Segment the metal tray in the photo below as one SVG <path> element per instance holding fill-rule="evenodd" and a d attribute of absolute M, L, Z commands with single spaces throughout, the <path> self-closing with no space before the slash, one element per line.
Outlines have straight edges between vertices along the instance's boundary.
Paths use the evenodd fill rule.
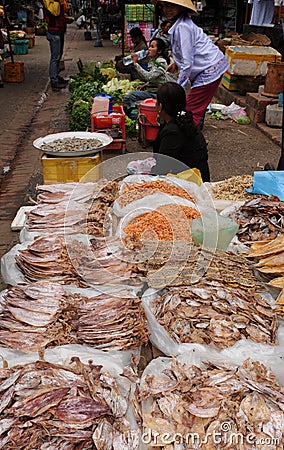
<path fill-rule="evenodd" d="M 90 132 L 63 132 L 61 133 L 57 133 L 48 135 L 44 137 L 37 138 L 33 143 L 34 147 L 42 151 L 43 153 L 57 157 L 62 157 L 83 156 L 93 154 L 98 152 L 108 145 L 113 141 L 113 138 L 104 133 Z M 59 139 L 63 139 L 65 138 L 71 138 L 94 139 L 99 139 L 102 143 L 102 145 L 86 151 L 70 151 L 66 152 L 46 151 L 42 150 L 41 148 L 43 144 L 52 142 Z"/>

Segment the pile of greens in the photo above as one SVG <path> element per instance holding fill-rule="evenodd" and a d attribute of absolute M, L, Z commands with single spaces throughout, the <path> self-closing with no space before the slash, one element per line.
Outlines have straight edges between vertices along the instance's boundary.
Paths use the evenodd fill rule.
<path fill-rule="evenodd" d="M 112 96 L 114 102 L 121 103 L 123 103 L 124 97 L 127 93 L 133 90 L 136 90 L 139 85 L 144 84 L 143 82 L 139 81 L 119 80 L 117 78 L 113 78 L 107 82 L 102 88 L 104 92 Z"/>

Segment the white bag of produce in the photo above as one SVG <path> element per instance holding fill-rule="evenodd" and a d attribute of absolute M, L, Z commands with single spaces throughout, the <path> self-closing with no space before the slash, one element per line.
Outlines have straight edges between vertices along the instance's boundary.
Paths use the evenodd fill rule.
<path fill-rule="evenodd" d="M 247 358 L 259 355 L 260 361 L 272 361 L 269 363 L 275 367 L 275 372 L 280 373 L 281 363 L 284 357 L 284 322 L 278 318 L 279 326 L 276 341 L 276 345 L 271 345 L 258 343 L 248 339 L 241 339 L 232 346 L 223 349 L 219 349 L 212 343 L 208 345 L 193 343 L 179 343 L 175 341 L 161 324 L 157 320 L 151 309 L 151 305 L 159 291 L 155 289 L 149 288 L 144 293 L 141 300 L 146 313 L 148 324 L 149 334 L 149 338 L 153 345 L 166 355 L 176 355 L 184 353 L 204 353 L 209 352 L 211 356 L 214 354 L 227 356 L 231 357 L 237 361 L 241 362 Z M 269 299 L 269 294 L 265 292 L 265 299 Z M 283 377 L 283 385 L 284 383 L 284 374 Z M 277 370 L 277 363 L 279 367 Z"/>

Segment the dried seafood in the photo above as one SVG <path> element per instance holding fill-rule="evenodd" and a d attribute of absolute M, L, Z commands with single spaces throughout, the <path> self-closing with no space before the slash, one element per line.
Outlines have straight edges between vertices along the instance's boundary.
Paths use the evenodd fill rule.
<path fill-rule="evenodd" d="M 125 290 L 120 289 L 114 293 L 102 294 L 95 297 L 88 298 L 79 293 L 73 294 L 65 292 L 62 286 L 48 281 L 41 281 L 23 286 L 11 287 L 4 296 L 3 310 L 0 314 L 0 342 L 2 346 L 28 353 L 37 351 L 40 355 L 44 354 L 44 348 L 67 344 L 79 343 L 107 350 L 116 350 L 135 349 L 148 341 L 146 317 L 139 298 Z"/>
<path fill-rule="evenodd" d="M 239 227 L 237 234 L 239 240 L 243 242 L 259 241 L 276 238 L 279 234 L 284 233 L 284 203 L 280 201 L 277 197 L 271 197 L 267 198 L 259 198 L 251 200 L 247 202 L 235 211 L 232 218 L 238 223 Z"/>
<path fill-rule="evenodd" d="M 264 273 L 284 275 L 284 233 L 272 240 L 269 240 L 258 242 L 252 244 L 247 257 L 260 258 L 256 265 L 259 271 Z"/>
<path fill-rule="evenodd" d="M 215 199 L 222 200 L 239 201 L 252 199 L 254 197 L 244 191 L 252 186 L 253 182 L 253 176 L 249 175 L 241 175 L 239 176 L 234 176 L 216 183 L 212 187 L 212 191 Z"/>
<path fill-rule="evenodd" d="M 133 219 L 124 229 L 126 236 L 126 242 L 137 242 L 157 239 L 158 240 L 164 240 L 168 241 L 179 240 L 192 241 L 190 226 L 191 220 L 201 216 L 201 214 L 195 209 L 190 207 L 175 204 L 161 205 L 153 211 L 148 213 L 145 213 Z"/>
<path fill-rule="evenodd" d="M 151 397 L 152 401 L 151 408 L 143 411 L 144 439 L 149 448 L 155 447 L 161 450 L 190 449 L 197 449 L 208 450 L 221 449 L 247 450 L 251 449 L 268 450 L 279 450 L 283 448 L 284 410 L 284 394 L 273 373 L 260 363 L 248 359 L 240 366 L 228 367 L 209 363 L 203 368 L 193 365 L 182 364 L 175 360 L 161 373 L 147 374 L 141 388 L 141 399 L 145 400 Z"/>
<path fill-rule="evenodd" d="M 48 152 L 54 152 L 58 153 L 63 152 L 69 152 L 71 153 L 75 151 L 81 151 L 79 152 L 95 150 L 103 146 L 103 142 L 96 138 L 92 139 L 80 138 L 73 137 L 71 138 L 63 138 L 54 140 L 50 142 L 46 142 L 41 145 L 41 150 Z"/>
<path fill-rule="evenodd" d="M 40 205 L 27 214 L 26 226 L 28 231 L 33 232 L 47 233 L 52 232 L 64 234 L 85 233 L 99 237 L 103 237 L 109 235 L 111 223 L 110 222 L 110 207 L 117 196 L 118 190 L 118 182 L 108 182 L 95 192 L 93 188 L 90 192 L 90 196 L 83 199 L 88 201 L 80 201 L 81 195 L 75 195 L 72 191 L 62 197 L 58 198 L 57 204 L 54 197 L 52 202 Z M 73 200 L 73 196 L 79 200 Z M 74 188 L 76 192 L 78 188 Z"/>
<path fill-rule="evenodd" d="M 44 281 L 28 285 L 11 287 L 4 295 L 3 309 L 0 315 L 0 344 L 5 347 L 10 347 L 26 353 L 37 351 L 41 353 L 44 348 L 57 346 L 75 342 L 75 337 L 72 332 L 74 328 L 75 314 L 75 307 L 74 300 L 71 295 L 67 295 L 61 285 Z"/>
<path fill-rule="evenodd" d="M 256 342 L 271 344 L 275 343 L 278 326 L 276 315 L 270 305 L 264 301 L 260 295 L 246 290 L 228 286 L 223 283 L 212 281 L 203 281 L 195 285 L 168 289 L 165 293 L 159 294 L 151 304 L 151 309 L 157 320 L 177 343 L 186 343 L 213 344 L 220 349 L 232 346 L 240 339 L 250 339 Z"/>
<path fill-rule="evenodd" d="M 147 324 L 145 313 L 139 298 L 135 296 L 131 297 L 125 293 L 119 292 L 119 296 L 115 295 L 105 294 L 92 298 L 85 299 L 79 302 L 78 315 L 78 328 L 77 335 L 79 343 L 82 343 L 102 349 L 115 350 L 121 350 L 137 348 L 148 341 Z"/>
<path fill-rule="evenodd" d="M 74 357 L 71 365 L 59 365 L 41 361 L 15 367 L 11 369 L 0 369 L 1 385 L 1 429 L 0 448 L 7 450 L 25 450 L 29 449 L 44 450 L 72 450 L 81 449 L 116 450 L 120 449 L 131 450 L 138 450 L 139 433 L 137 428 L 132 430 L 126 416 L 129 406 L 128 396 L 123 396 L 121 389 L 113 376 L 108 372 L 102 370 L 102 366 L 82 363 L 79 359 Z"/>
<path fill-rule="evenodd" d="M 272 240 L 268 240 L 254 243 L 251 245 L 248 257 L 258 258 L 259 259 L 256 265 L 257 268 L 261 273 L 269 275 L 277 275 L 277 277 L 271 280 L 268 284 L 271 286 L 281 290 L 276 302 L 276 306 L 275 310 L 278 316 L 284 319 L 284 235 L 282 234 Z"/>
<path fill-rule="evenodd" d="M 167 194 L 173 196 L 177 196 L 188 200 L 195 203 L 196 201 L 193 195 L 189 194 L 186 190 L 180 187 L 174 185 L 163 180 L 155 180 L 155 181 L 136 183 L 126 186 L 123 191 L 119 198 L 119 203 L 122 208 L 126 206 L 130 203 L 145 197 L 146 196 L 161 193 Z"/>
<path fill-rule="evenodd" d="M 90 182 L 86 183 L 73 182 L 67 183 L 58 183 L 46 185 L 39 185 L 36 187 L 37 195 L 37 203 L 41 204 L 43 203 L 45 204 L 49 203 L 54 204 L 66 201 L 67 202 L 71 200 L 76 202 L 85 203 L 90 202 L 107 182 L 106 180 L 102 179 L 95 183 Z"/>
<path fill-rule="evenodd" d="M 60 235 L 48 234 L 38 238 L 24 250 L 20 250 L 18 255 L 15 258 L 17 265 L 27 281 L 38 281 L 42 279 L 48 279 L 58 283 L 73 284 L 82 287 L 98 284 L 116 284 L 136 282 L 140 281 L 136 274 L 137 268 L 127 257 L 126 252 L 117 239 L 110 238 L 103 241 L 93 241 L 93 245 L 89 246 L 86 242 L 83 242 Z"/>
<path fill-rule="evenodd" d="M 156 250 L 153 242 L 153 252 L 150 251 L 152 245 L 146 246 L 145 254 L 143 247 L 137 254 L 137 258 L 145 261 L 138 264 L 139 270 L 145 273 L 147 281 L 150 287 L 159 288 L 166 286 L 181 286 L 196 283 L 202 279 L 218 281 L 232 287 L 238 287 L 253 290 L 265 290 L 264 285 L 256 277 L 254 273 L 253 263 L 249 261 L 243 256 L 217 249 L 207 249 L 191 244 L 186 245 L 182 242 L 175 242 L 174 245 L 160 243 Z"/>

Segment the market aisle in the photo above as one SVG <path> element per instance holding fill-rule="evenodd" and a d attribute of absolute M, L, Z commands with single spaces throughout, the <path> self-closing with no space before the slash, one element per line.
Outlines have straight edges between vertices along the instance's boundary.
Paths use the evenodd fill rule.
<path fill-rule="evenodd" d="M 65 110 L 69 94 L 68 89 L 55 92 L 51 90 L 48 81 L 49 46 L 45 36 L 36 36 L 36 44 L 27 55 L 15 55 L 15 61 L 24 61 L 25 67 L 25 81 L 21 83 L 6 83 L 0 94 L 0 119 L 1 123 L 0 136 L 1 149 L 0 156 L 1 189 L 0 196 L 0 257 L 18 242 L 18 232 L 11 232 L 10 225 L 17 211 L 22 205 L 27 203 L 30 190 L 37 182 L 41 182 L 41 153 L 32 146 L 33 139 L 49 134 L 68 130 L 68 117 Z M 77 62 L 80 57 L 84 61 L 99 61 L 114 57 L 120 50 L 109 41 L 103 41 L 103 47 L 94 47 L 94 41 L 84 41 L 84 30 L 78 30 L 74 23 L 68 27 L 64 54 L 65 66 L 64 76 L 78 73 Z"/>

